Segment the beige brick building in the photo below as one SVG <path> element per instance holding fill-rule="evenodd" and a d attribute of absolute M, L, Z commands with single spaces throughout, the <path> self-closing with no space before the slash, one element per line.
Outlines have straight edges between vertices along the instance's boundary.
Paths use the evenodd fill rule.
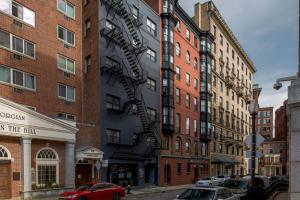
<path fill-rule="evenodd" d="M 215 36 L 215 41 L 211 48 L 214 55 L 214 59 L 211 66 L 213 71 L 211 91 L 212 91 L 212 103 L 213 139 L 211 143 L 211 175 L 239 175 L 246 174 L 247 168 L 245 160 L 245 146 L 243 142 L 245 138 L 250 132 L 250 115 L 248 111 L 248 105 L 252 97 L 252 79 L 256 69 L 254 65 L 234 35 L 216 7 L 213 2 L 208 2 L 201 4 L 199 3 L 195 5 L 195 15 L 194 20 L 199 26 L 201 30 L 209 31 Z"/>

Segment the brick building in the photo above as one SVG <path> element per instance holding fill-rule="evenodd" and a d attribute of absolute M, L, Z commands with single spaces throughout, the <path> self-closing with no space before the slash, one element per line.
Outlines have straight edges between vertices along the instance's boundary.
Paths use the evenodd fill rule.
<path fill-rule="evenodd" d="M 74 188 L 74 179 L 78 179 L 87 174 L 91 175 L 86 180 L 97 179 L 98 169 L 94 167 L 101 161 L 100 140 L 97 136 L 99 129 L 99 110 L 95 109 L 91 101 L 98 101 L 91 91 L 87 91 L 88 85 L 91 80 L 87 76 L 83 67 L 82 56 L 82 0 L 67 1 L 63 0 L 50 1 L 46 4 L 42 2 L 19 0 L 3 0 L 0 4 L 0 109 L 1 114 L 0 123 L 0 198 L 14 198 L 22 196 L 25 198 L 38 195 L 40 189 L 57 187 L 62 188 Z M 86 109 L 87 102 L 91 108 Z M 77 169 L 75 174 L 75 164 Z"/>
<path fill-rule="evenodd" d="M 256 128 L 257 132 L 261 134 L 266 140 L 271 140 L 273 137 L 274 126 L 273 125 L 273 107 L 260 107 L 258 110 L 258 112 L 256 120 Z"/>

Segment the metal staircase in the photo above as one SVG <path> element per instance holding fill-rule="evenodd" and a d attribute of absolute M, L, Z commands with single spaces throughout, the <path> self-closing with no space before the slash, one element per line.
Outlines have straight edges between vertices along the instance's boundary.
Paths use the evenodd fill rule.
<path fill-rule="evenodd" d="M 112 20 L 105 19 L 100 22 L 101 31 L 100 29 L 101 36 L 106 38 L 108 43 L 113 42 L 120 46 L 126 58 L 128 65 L 127 65 L 122 61 L 118 61 L 119 64 L 111 65 L 106 65 L 101 67 L 102 73 L 106 72 L 118 79 L 123 86 L 128 97 L 128 102 L 137 106 L 137 114 L 139 117 L 142 125 L 143 131 L 138 134 L 139 141 L 146 142 L 154 149 L 161 148 L 161 144 L 159 130 L 156 129 L 148 115 L 147 110 L 142 93 L 140 91 L 143 85 L 146 81 L 145 76 L 146 74 L 141 65 L 140 61 L 142 54 L 147 48 L 146 44 L 147 40 L 143 37 L 139 27 L 138 19 L 132 13 L 131 9 L 126 0 L 101 0 L 106 5 L 108 16 L 111 10 L 112 10 L 120 16 L 120 20 L 114 16 Z"/>

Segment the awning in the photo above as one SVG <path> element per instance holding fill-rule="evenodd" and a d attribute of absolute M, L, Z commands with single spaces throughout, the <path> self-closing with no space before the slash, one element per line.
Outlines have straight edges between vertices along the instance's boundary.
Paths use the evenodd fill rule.
<path fill-rule="evenodd" d="M 228 164 L 240 164 L 240 161 L 236 158 L 234 156 L 230 156 L 225 154 L 212 154 L 211 159 L 211 163 L 215 164 L 219 163 Z"/>
<path fill-rule="evenodd" d="M 102 161 L 104 153 L 100 150 L 94 147 L 90 146 L 78 146 L 76 150 L 76 159 L 77 161 L 82 160 L 95 160 Z"/>

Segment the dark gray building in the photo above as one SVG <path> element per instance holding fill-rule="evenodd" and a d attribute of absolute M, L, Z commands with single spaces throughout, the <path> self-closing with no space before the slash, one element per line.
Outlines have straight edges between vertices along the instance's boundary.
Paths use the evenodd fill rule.
<path fill-rule="evenodd" d="M 101 108 L 101 136 L 102 150 L 104 153 L 104 160 L 108 160 L 108 167 L 102 167 L 101 173 L 103 181 L 109 181 L 117 184 L 145 186 L 145 183 L 157 184 L 158 170 L 158 162 L 156 154 L 156 150 L 161 147 L 159 130 L 160 102 L 160 17 L 143 0 L 102 0 L 100 6 L 100 59 L 101 75 L 100 90 L 101 96 L 100 100 Z"/>

